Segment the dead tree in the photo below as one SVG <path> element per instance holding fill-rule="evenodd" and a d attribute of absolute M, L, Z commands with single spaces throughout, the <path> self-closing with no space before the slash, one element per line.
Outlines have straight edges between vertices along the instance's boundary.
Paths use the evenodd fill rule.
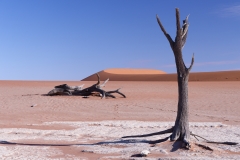
<path fill-rule="evenodd" d="M 181 28 L 180 21 L 180 15 L 179 10 L 180 9 L 176 8 L 176 22 L 177 30 L 176 34 L 175 41 L 173 41 L 169 34 L 166 32 L 158 16 L 157 17 L 157 21 L 162 31 L 168 40 L 170 44 L 172 50 L 174 54 L 177 71 L 178 89 L 178 107 L 177 116 L 173 130 L 172 134 L 170 137 L 171 141 L 178 140 L 182 140 L 188 149 L 190 146 L 189 144 L 190 138 L 189 124 L 188 117 L 189 113 L 188 108 L 188 82 L 189 74 L 194 62 L 194 55 L 192 58 L 191 64 L 189 68 L 186 67 L 184 62 L 183 59 L 182 53 L 182 49 L 185 45 L 188 32 L 188 15 L 186 18 L 183 22 L 183 24 Z"/>
<path fill-rule="evenodd" d="M 186 67 L 182 56 L 182 49 L 185 44 L 188 32 L 188 15 L 187 17 L 183 22 L 182 28 L 180 24 L 180 19 L 179 10 L 180 9 L 176 8 L 176 21 L 177 31 L 176 36 L 174 41 L 164 28 L 158 16 L 156 16 L 157 20 L 158 23 L 162 31 L 166 37 L 170 44 L 170 46 L 174 54 L 177 71 L 178 87 L 178 107 L 177 116 L 174 127 L 165 131 L 162 131 L 154 134 L 159 134 L 172 133 L 170 137 L 171 141 L 179 140 L 183 141 L 187 149 L 188 148 L 190 147 L 190 142 L 189 144 L 190 138 L 189 124 L 188 117 L 188 82 L 189 74 L 194 62 L 194 55 L 192 58 L 191 64 L 189 68 Z M 147 136 L 152 136 L 152 134 L 148 134 Z"/>
<path fill-rule="evenodd" d="M 168 137 L 156 141 L 152 141 L 151 144 L 160 143 L 165 141 L 169 139 L 173 141 L 179 140 L 183 142 L 185 148 L 189 149 L 191 147 L 190 144 L 190 135 L 194 136 L 198 141 L 197 137 L 204 139 L 207 143 L 223 144 L 230 145 L 236 145 L 239 143 L 231 142 L 219 142 L 211 141 L 190 132 L 189 127 L 188 114 L 189 116 L 188 105 L 188 82 L 189 74 L 194 62 L 194 54 L 189 68 L 186 67 L 182 56 L 182 48 L 184 47 L 186 40 L 187 37 L 189 24 L 188 23 L 188 15 L 184 21 L 183 19 L 183 24 L 181 28 L 180 23 L 180 17 L 179 10 L 180 9 L 176 8 L 176 19 L 177 31 L 175 39 L 175 41 L 173 41 L 169 34 L 166 31 L 161 23 L 161 22 L 158 16 L 156 16 L 157 20 L 158 23 L 162 31 L 168 40 L 175 57 L 175 61 L 177 70 L 178 90 L 178 104 L 177 117 L 175 121 L 175 125 L 171 128 L 166 130 L 154 133 L 142 135 L 126 136 L 121 138 L 145 137 L 153 136 L 156 135 L 160 135 L 168 133 L 171 133 L 170 137 Z"/>
<path fill-rule="evenodd" d="M 118 90 L 120 90 L 120 88 L 116 90 L 112 91 L 105 91 L 102 89 L 109 80 L 110 79 L 105 80 L 103 84 L 100 84 L 100 77 L 97 73 L 98 80 L 99 81 L 95 84 L 91 86 L 84 89 L 83 90 L 83 85 L 79 86 L 70 86 L 66 84 L 59 85 L 57 86 L 46 95 L 51 96 L 59 95 L 76 96 L 88 96 L 92 95 L 97 96 L 101 96 L 102 98 L 107 97 L 117 98 L 111 93 L 117 93 L 121 95 L 125 98 L 127 97 L 122 93 Z"/>

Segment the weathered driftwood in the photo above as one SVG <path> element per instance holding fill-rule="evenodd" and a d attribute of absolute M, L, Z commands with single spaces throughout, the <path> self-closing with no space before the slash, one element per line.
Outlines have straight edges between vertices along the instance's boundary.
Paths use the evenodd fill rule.
<path fill-rule="evenodd" d="M 122 93 L 118 90 L 120 90 L 120 88 L 116 90 L 112 91 L 105 91 L 102 89 L 109 80 L 110 79 L 108 79 L 101 84 L 100 83 L 100 78 L 98 74 L 97 73 L 98 80 L 99 81 L 95 84 L 87 88 L 83 89 L 83 85 L 79 86 L 70 86 L 66 84 L 61 84 L 63 85 L 54 86 L 56 87 L 47 94 L 47 95 L 51 96 L 60 95 L 66 95 L 71 96 L 69 95 L 76 96 L 91 96 L 89 95 L 97 96 L 101 96 L 102 98 L 107 97 L 117 98 L 111 93 L 117 93 L 121 95 L 125 98 L 127 97 Z"/>

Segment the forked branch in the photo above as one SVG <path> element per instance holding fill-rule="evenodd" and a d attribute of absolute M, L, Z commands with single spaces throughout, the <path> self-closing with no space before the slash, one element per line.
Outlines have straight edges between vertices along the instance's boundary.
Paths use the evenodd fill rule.
<path fill-rule="evenodd" d="M 98 73 L 97 72 L 98 82 L 95 84 L 96 86 L 100 84 L 100 77 Z"/>
<path fill-rule="evenodd" d="M 107 91 L 106 94 L 108 96 L 112 93 L 117 93 L 121 95 L 125 98 L 127 97 L 122 93 L 118 90 L 120 90 L 120 87 L 119 89 L 112 91 Z M 116 97 L 112 95 L 114 99 Z"/>
<path fill-rule="evenodd" d="M 190 72 L 190 70 L 191 70 L 194 63 L 194 52 L 193 54 L 190 66 L 188 69 L 188 72 Z"/>
<path fill-rule="evenodd" d="M 156 15 L 157 21 L 162 31 L 168 40 L 170 44 L 171 48 L 173 48 L 174 42 L 171 37 L 166 31 L 161 23 L 160 19 L 159 19 L 158 15 Z"/>

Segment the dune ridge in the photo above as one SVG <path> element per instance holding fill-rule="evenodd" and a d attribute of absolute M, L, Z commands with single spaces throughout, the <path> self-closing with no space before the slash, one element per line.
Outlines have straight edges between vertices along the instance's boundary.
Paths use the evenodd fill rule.
<path fill-rule="evenodd" d="M 177 81 L 177 75 L 176 73 L 168 74 L 165 72 L 160 70 L 140 69 L 106 69 L 108 70 L 103 70 L 99 72 L 97 72 L 100 76 L 102 81 L 108 78 L 112 81 Z M 194 72 L 190 73 L 189 77 L 189 81 L 240 81 L 240 70 L 235 70 L 237 71 L 227 71 L 207 72 Z M 82 81 L 95 81 L 97 80 L 96 73 L 95 73 L 81 80 Z"/>
<path fill-rule="evenodd" d="M 110 74 L 125 74 L 136 75 L 141 74 L 139 75 L 145 74 L 149 75 L 154 74 L 166 74 L 166 72 L 160 70 L 148 69 L 139 69 L 123 68 L 114 68 L 110 69 L 107 69 L 102 71 Z"/>

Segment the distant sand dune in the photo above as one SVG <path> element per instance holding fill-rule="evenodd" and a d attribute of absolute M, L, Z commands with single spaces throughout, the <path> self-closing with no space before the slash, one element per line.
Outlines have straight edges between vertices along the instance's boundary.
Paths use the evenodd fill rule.
<path fill-rule="evenodd" d="M 98 72 L 101 78 L 101 80 L 104 80 L 108 78 L 112 81 L 176 81 L 177 79 L 177 75 L 175 74 L 166 74 L 166 72 L 160 70 L 140 69 L 109 69 Z M 209 72 L 200 72 L 190 73 L 189 81 L 240 81 L 240 70 L 235 70 L 237 71 L 229 71 Z M 97 79 L 96 75 L 94 74 L 82 80 L 83 81 L 96 81 Z"/>
<path fill-rule="evenodd" d="M 147 75 L 162 74 L 166 74 L 166 72 L 160 70 L 146 69 L 124 69 L 118 68 L 120 69 L 111 69 L 103 70 L 103 72 L 111 74 L 125 74 L 130 75 L 128 74 L 133 75 Z"/>

